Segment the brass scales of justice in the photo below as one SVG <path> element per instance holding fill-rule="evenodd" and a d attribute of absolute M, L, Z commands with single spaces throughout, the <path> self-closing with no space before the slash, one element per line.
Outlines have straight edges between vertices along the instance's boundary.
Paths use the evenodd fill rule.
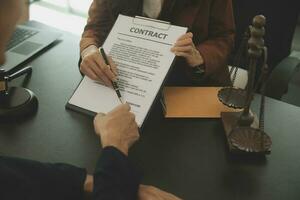
<path fill-rule="evenodd" d="M 264 16 L 260 15 L 254 17 L 252 26 L 250 26 L 245 33 L 236 55 L 234 59 L 232 68 L 230 70 L 230 74 L 232 77 L 232 86 L 222 88 L 218 93 L 219 100 L 226 106 L 236 109 L 241 109 L 241 112 L 222 112 L 221 116 L 230 152 L 235 153 L 270 154 L 272 142 L 271 139 L 264 130 L 265 91 L 265 87 L 268 73 L 267 56 L 267 49 L 264 45 L 265 28 L 266 20 Z M 233 86 L 236 78 L 238 67 L 242 65 L 248 66 L 248 81 L 245 89 L 237 88 Z M 256 91 L 260 92 L 261 96 L 260 109 L 257 121 L 250 110 L 251 103 L 254 97 Z M 260 69 L 260 76 L 255 80 L 256 71 Z M 242 59 L 244 56 L 246 59 Z"/>

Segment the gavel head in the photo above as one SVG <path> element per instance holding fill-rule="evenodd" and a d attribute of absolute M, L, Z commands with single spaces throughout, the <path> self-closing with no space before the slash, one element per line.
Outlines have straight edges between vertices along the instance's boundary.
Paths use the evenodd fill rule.
<path fill-rule="evenodd" d="M 1 69 L 0 70 L 0 95 L 2 95 L 6 94 L 8 88 L 7 87 L 7 81 L 5 75 L 5 70 Z"/>

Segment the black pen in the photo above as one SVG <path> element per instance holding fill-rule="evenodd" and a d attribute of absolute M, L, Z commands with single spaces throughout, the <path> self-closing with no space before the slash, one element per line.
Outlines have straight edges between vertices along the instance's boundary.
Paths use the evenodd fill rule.
<path fill-rule="evenodd" d="M 123 103 L 122 98 L 119 87 L 116 81 L 111 81 L 112 83 L 112 85 L 121 103 Z M 101 46 L 99 49 L 99 51 L 101 54 L 105 62 L 105 64 L 110 66 L 108 59 L 104 50 Z"/>

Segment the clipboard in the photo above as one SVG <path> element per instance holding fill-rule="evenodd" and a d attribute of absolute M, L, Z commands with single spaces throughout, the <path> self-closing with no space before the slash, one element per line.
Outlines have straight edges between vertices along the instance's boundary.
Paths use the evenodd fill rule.
<path fill-rule="evenodd" d="M 147 105 L 140 116 L 142 115 L 139 126 L 140 130 L 142 130 L 146 121 L 148 120 L 149 114 L 153 108 L 153 106 L 158 99 L 159 96 L 168 76 L 173 67 L 176 57 L 172 53 L 172 57 L 166 56 L 168 57 L 158 57 L 163 60 L 165 59 L 169 62 L 166 62 L 168 66 L 162 71 L 162 63 L 166 63 L 159 61 L 160 70 L 156 72 L 162 72 L 163 76 L 156 76 L 160 79 L 155 78 L 151 79 L 156 82 L 150 83 L 154 85 L 152 91 L 146 100 L 149 102 L 141 105 Z M 170 38 L 165 42 L 171 42 L 169 41 L 175 42 L 174 38 L 178 34 L 183 34 L 187 31 L 187 27 L 172 26 L 171 23 L 159 20 L 156 20 L 137 16 L 135 17 L 130 17 L 122 15 L 118 15 L 125 17 L 128 21 L 132 21 L 132 24 L 141 27 L 151 27 L 153 30 L 153 23 L 161 25 L 154 28 L 161 31 L 171 31 L 171 27 L 175 30 L 177 30 L 176 34 L 171 34 Z M 95 116 L 96 112 L 90 109 L 88 110 L 83 107 L 70 103 L 70 101 L 79 87 L 82 82 L 81 81 L 72 95 L 69 101 L 67 102 L 66 107 L 68 109 L 87 114 L 91 116 Z M 107 42 L 109 35 L 103 46 L 106 52 L 110 52 L 113 44 L 111 39 L 117 37 L 115 36 L 110 38 L 110 42 Z M 114 27 L 110 30 L 109 36 L 112 32 L 114 34 L 118 33 L 122 33 L 123 29 L 117 29 L 113 30 Z M 166 49 L 170 47 L 165 45 L 164 48 L 165 50 L 161 53 L 166 52 Z M 119 25 L 121 24 L 127 27 L 127 25 L 124 25 L 123 21 L 119 21 Z M 169 55 L 169 49 L 168 53 L 162 55 Z M 101 110 L 97 110 L 97 112 L 101 112 Z M 140 69 L 146 69 L 145 67 Z M 160 80 L 157 82 L 154 80 Z M 160 45 L 159 43 L 155 45 Z M 127 98 L 126 100 L 130 102 Z M 116 26 L 117 20 L 115 24 Z M 140 86 L 143 87 L 145 86 Z"/>
<path fill-rule="evenodd" d="M 136 16 L 132 19 L 132 23 L 138 25 L 142 26 L 149 27 L 160 30 L 165 31 L 169 30 L 172 25 L 171 23 L 166 21 L 154 19 L 144 17 L 140 16 Z M 162 26 L 158 27 L 153 25 L 154 22 L 155 24 L 155 25 L 159 24 Z"/>

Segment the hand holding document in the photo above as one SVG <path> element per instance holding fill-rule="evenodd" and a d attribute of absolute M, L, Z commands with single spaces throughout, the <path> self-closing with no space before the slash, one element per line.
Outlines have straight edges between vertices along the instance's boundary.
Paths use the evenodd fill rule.
<path fill-rule="evenodd" d="M 105 42 L 103 46 L 104 50 L 111 56 L 118 67 L 118 84 L 123 100 L 130 104 L 133 112 L 136 117 L 137 124 L 141 127 L 150 110 L 153 103 L 172 65 L 175 56 L 170 50 L 178 38 L 186 32 L 188 28 L 171 25 L 165 22 L 139 17 L 128 17 L 120 14 Z M 116 93 L 113 89 L 104 85 L 85 76 L 72 96 L 67 105 L 68 108 L 90 114 L 94 114 L 100 112 L 107 113 L 121 103 L 120 102 Z"/>
<path fill-rule="evenodd" d="M 174 47 L 171 48 L 171 51 L 177 56 L 184 57 L 189 66 L 192 67 L 198 66 L 204 64 L 204 60 L 202 56 L 198 50 L 197 49 L 193 41 L 193 34 L 190 32 L 188 32 L 180 37 L 175 44 Z"/>
<path fill-rule="evenodd" d="M 109 147 L 107 146 L 112 146 L 116 148 L 122 152 L 126 155 L 128 155 L 128 151 L 131 146 L 139 139 L 138 127 L 134 119 L 134 114 L 130 112 L 130 106 L 127 104 L 122 104 L 117 107 L 105 115 L 98 113 L 94 119 L 94 126 L 96 134 L 100 136 L 101 140 L 102 148 Z"/>

